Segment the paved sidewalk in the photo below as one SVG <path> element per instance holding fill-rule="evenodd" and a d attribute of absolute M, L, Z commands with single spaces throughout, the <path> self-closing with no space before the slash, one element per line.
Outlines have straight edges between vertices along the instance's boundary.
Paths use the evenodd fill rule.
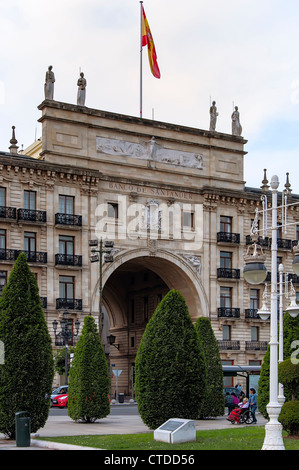
<path fill-rule="evenodd" d="M 75 446 L 69 446 L 62 444 L 58 445 L 49 441 L 39 441 L 33 437 L 55 437 L 64 436 L 87 435 L 122 434 L 142 433 L 151 431 L 142 421 L 140 415 L 109 415 L 109 416 L 94 423 L 76 423 L 67 416 L 50 416 L 47 421 L 45 426 L 39 430 L 36 434 L 31 436 L 31 446 L 26 448 L 16 447 L 15 441 L 6 440 L 0 433 L 0 450 L 49 450 L 53 449 L 60 450 L 90 450 L 90 448 Z M 196 421 L 196 430 L 221 429 L 230 428 L 233 426 L 226 420 L 227 416 L 216 418 Z M 258 421 L 257 425 L 265 425 L 266 421 L 260 414 L 257 414 Z M 239 425 L 240 428 L 247 425 Z"/>

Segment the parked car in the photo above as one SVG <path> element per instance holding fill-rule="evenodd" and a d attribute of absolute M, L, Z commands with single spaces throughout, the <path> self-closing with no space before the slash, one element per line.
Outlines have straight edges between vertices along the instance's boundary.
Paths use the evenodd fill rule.
<path fill-rule="evenodd" d="M 63 385 L 65 386 L 60 386 L 54 390 L 52 391 L 51 396 L 51 406 L 53 406 L 53 399 L 59 395 L 60 395 L 64 394 L 68 392 L 68 385 Z"/>
<path fill-rule="evenodd" d="M 67 393 L 63 393 L 65 394 L 58 395 L 54 397 L 52 401 L 52 405 L 53 407 L 57 407 L 61 408 L 63 407 L 67 407 L 68 401 L 68 395 Z"/>

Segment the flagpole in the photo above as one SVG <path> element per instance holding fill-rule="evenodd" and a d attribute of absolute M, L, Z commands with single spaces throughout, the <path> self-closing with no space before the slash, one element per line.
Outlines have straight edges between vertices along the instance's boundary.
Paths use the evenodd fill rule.
<path fill-rule="evenodd" d="M 143 1 L 140 1 L 140 118 L 142 118 L 142 47 L 142 29 L 143 11 Z"/>

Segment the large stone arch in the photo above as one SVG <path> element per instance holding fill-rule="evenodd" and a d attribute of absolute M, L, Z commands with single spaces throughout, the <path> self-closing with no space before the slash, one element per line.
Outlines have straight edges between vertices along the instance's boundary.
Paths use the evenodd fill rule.
<path fill-rule="evenodd" d="M 208 300 L 200 278 L 200 269 L 194 266 L 186 257 L 175 254 L 165 250 L 157 250 L 153 256 L 148 249 L 134 249 L 115 254 L 113 263 L 104 264 L 103 271 L 103 303 L 109 316 L 110 322 L 112 328 L 118 323 L 126 323 L 125 312 L 121 307 L 118 296 L 115 296 L 115 292 L 112 292 L 108 282 L 109 278 L 121 267 L 127 263 L 133 264 L 146 267 L 161 277 L 169 289 L 178 289 L 185 299 L 188 306 L 191 317 L 194 322 L 200 316 L 209 316 L 209 309 Z M 93 307 L 95 307 L 96 297 L 99 287 L 99 282 L 94 288 L 93 299 Z M 98 308 L 93 308 L 94 312 Z"/>

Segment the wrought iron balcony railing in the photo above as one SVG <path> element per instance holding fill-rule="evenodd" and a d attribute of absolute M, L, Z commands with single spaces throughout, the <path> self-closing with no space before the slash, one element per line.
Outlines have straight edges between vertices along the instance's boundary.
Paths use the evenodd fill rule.
<path fill-rule="evenodd" d="M 56 301 L 56 309 L 60 310 L 61 309 L 80 310 L 82 310 L 82 299 L 77 299 L 61 298 L 57 298 Z"/>
<path fill-rule="evenodd" d="M 16 255 L 17 257 L 20 253 L 24 252 L 29 263 L 47 263 L 47 252 L 28 251 L 24 250 L 16 250 L 17 254 Z"/>
<path fill-rule="evenodd" d="M 236 233 L 222 232 L 218 232 L 217 235 L 217 242 L 222 242 L 235 244 L 239 244 L 240 242 L 240 234 Z"/>
<path fill-rule="evenodd" d="M 56 213 L 55 216 L 55 224 L 65 225 L 70 226 L 77 226 L 81 227 L 82 225 L 82 217 L 81 215 L 77 215 L 61 213 Z"/>
<path fill-rule="evenodd" d="M 41 303 L 42 308 L 46 309 L 47 307 L 47 297 L 40 297 Z"/>
<path fill-rule="evenodd" d="M 1 248 L 0 251 L 0 260 L 13 261 L 15 261 L 19 253 L 18 250 L 11 249 L 7 249 Z"/>
<path fill-rule="evenodd" d="M 16 208 L 12 207 L 0 206 L 0 218 L 11 219 L 16 219 L 17 213 Z"/>
<path fill-rule="evenodd" d="M 268 343 L 265 341 L 245 341 L 245 350 L 248 351 L 254 351 L 258 350 L 265 351 L 267 350 Z"/>
<path fill-rule="evenodd" d="M 45 223 L 47 220 L 46 215 L 46 211 L 34 210 L 21 208 L 17 210 L 17 219 L 21 221 L 27 221 L 39 223 Z"/>
<path fill-rule="evenodd" d="M 220 350 L 240 350 L 240 341 L 236 340 L 233 341 L 229 340 L 218 340 L 218 345 Z"/>
<path fill-rule="evenodd" d="M 277 241 L 277 245 L 278 249 L 291 250 L 294 245 L 294 243 L 292 240 L 283 238 L 278 238 Z M 271 248 L 272 242 L 272 238 L 268 237 L 262 238 L 264 237 L 259 236 L 258 239 L 258 244 L 264 248 Z M 246 235 L 246 245 L 248 245 L 252 244 L 252 241 L 250 235 Z"/>
<path fill-rule="evenodd" d="M 236 318 L 240 318 L 240 308 L 235 308 L 219 307 L 218 310 L 218 317 L 223 317 Z"/>
<path fill-rule="evenodd" d="M 217 271 L 217 278 L 234 279 L 240 279 L 240 269 L 222 268 L 218 268 Z"/>
<path fill-rule="evenodd" d="M 55 257 L 55 264 L 57 265 L 61 265 L 74 266 L 81 267 L 82 265 L 82 256 L 80 255 L 60 254 L 56 254 Z"/>
<path fill-rule="evenodd" d="M 257 313 L 258 309 L 245 309 L 245 318 L 258 319 L 260 318 L 258 314 Z"/>

